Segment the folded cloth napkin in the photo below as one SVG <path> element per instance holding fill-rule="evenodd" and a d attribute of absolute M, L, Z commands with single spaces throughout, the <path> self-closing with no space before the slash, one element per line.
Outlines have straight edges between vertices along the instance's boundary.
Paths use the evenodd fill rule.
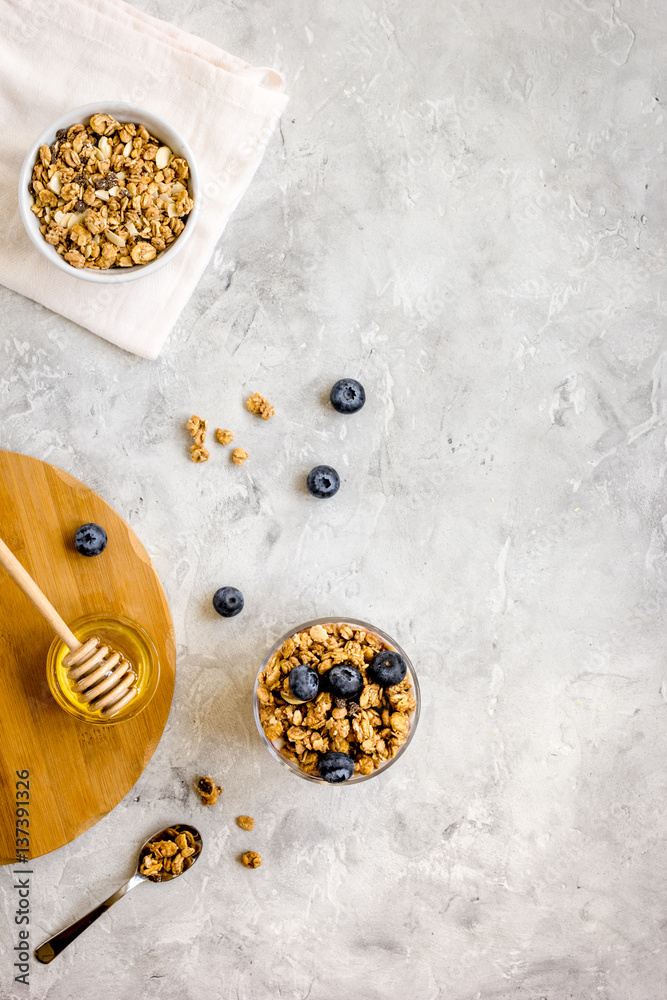
<path fill-rule="evenodd" d="M 155 358 L 198 281 L 231 214 L 250 183 L 287 100 L 281 75 L 272 70 L 256 69 L 206 41 L 141 12 L 119 0 L 0 0 L 0 110 L 3 126 L 0 144 L 0 206 L 4 224 L 0 229 L 0 282 L 56 311 L 124 349 L 147 358 Z M 96 102 L 124 101 L 145 107 L 171 122 L 191 146 L 199 168 L 202 190 L 201 210 L 188 245 L 157 272 L 135 281 L 100 285 L 61 272 L 35 249 L 22 226 L 17 203 L 18 176 L 24 157 L 39 133 L 70 108 Z"/>

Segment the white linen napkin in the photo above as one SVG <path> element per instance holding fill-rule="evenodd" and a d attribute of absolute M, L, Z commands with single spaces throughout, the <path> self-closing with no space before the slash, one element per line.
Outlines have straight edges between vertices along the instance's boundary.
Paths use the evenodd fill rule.
<path fill-rule="evenodd" d="M 147 358 L 155 358 L 198 281 L 227 222 L 254 175 L 287 100 L 281 75 L 272 70 L 256 69 L 202 39 L 142 13 L 121 0 L 0 0 L 0 112 L 3 125 L 0 146 L 0 283 L 35 300 L 124 349 Z M 17 203 L 18 176 L 24 157 L 40 131 L 70 108 L 96 102 L 124 101 L 145 107 L 168 120 L 190 144 L 200 170 L 202 190 L 201 210 L 188 245 L 157 272 L 135 281 L 99 285 L 61 272 L 35 249 L 22 226 Z"/>

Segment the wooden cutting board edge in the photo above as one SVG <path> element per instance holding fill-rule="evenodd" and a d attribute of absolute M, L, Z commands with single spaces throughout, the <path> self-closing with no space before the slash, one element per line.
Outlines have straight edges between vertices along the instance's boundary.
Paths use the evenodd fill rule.
<path fill-rule="evenodd" d="M 161 679 L 154 701 L 135 719 L 114 727 L 91 727 L 69 717 L 51 701 L 44 717 L 58 720 L 57 725 L 78 753 L 81 763 L 99 761 L 100 748 L 108 743 L 109 754 L 122 756 L 123 774 L 114 787 L 106 786 L 99 802 L 89 787 L 84 787 L 79 807 L 71 814 L 71 803 L 66 803 L 59 816 L 53 815 L 54 836 L 37 836 L 38 848 L 30 854 L 34 858 L 49 853 L 71 842 L 105 816 L 133 787 L 157 748 L 169 715 L 175 680 L 175 636 L 167 599 L 148 553 L 130 526 L 103 498 L 65 471 L 42 461 L 14 452 L 0 451 L 0 488 L 0 511 L 8 493 L 14 497 L 13 505 L 23 516 L 23 524 L 8 524 L 6 515 L 0 522 L 0 533 L 41 584 L 31 556 L 36 552 L 35 565 L 43 565 L 42 530 L 45 519 L 58 522 L 58 537 L 62 539 L 61 517 L 66 520 L 65 507 L 97 509 L 98 514 L 87 518 L 107 524 L 116 552 L 124 549 L 136 572 L 150 585 L 153 611 L 150 627 L 142 621 L 160 649 Z M 34 731 L 29 726 L 15 746 L 16 760 L 30 755 L 25 747 L 35 747 L 35 736 L 43 737 L 43 730 Z M 14 864 L 15 855 L 7 856 L 10 839 L 0 828 L 0 864 Z M 14 809 L 12 778 L 3 759 L 3 797 L 7 806 L 7 785 L 12 796 L 9 813 Z M 6 731 L 0 739 L 0 756 L 13 756 Z M 25 519 L 32 521 L 38 514 L 42 523 L 32 531 L 26 531 Z M 40 693 L 31 701 L 31 712 L 43 697 L 44 681 L 39 677 Z M 13 623 L 3 623 L 0 606 L 0 643 Z M 26 600 L 17 590 L 11 602 L 19 605 L 21 615 L 26 615 L 21 603 Z M 39 490 L 25 490 L 25 478 L 37 480 Z M 68 503 L 57 503 L 52 496 L 61 490 Z M 28 602 L 31 629 L 37 613 Z M 62 613 L 70 620 L 89 609 L 83 608 L 72 614 Z M 78 570 L 96 563 L 96 558 L 77 565 Z M 69 552 L 64 562 L 85 558 Z M 131 609 L 123 608 L 128 615 L 141 620 Z M 2 826 L 6 825 L 8 812 L 3 808 Z M 35 759 L 41 759 L 39 745 L 35 751 Z M 67 767 L 67 752 L 61 766 Z M 42 503 L 34 499 L 41 492 Z M 63 549 L 58 557 L 62 564 Z M 14 683 L 14 696 L 19 685 Z"/>

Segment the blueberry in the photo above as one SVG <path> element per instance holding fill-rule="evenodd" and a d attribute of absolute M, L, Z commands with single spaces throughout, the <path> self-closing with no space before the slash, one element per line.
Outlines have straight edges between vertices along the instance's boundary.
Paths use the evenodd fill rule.
<path fill-rule="evenodd" d="M 354 698 L 359 695 L 363 687 L 363 678 L 358 669 L 349 664 L 339 664 L 327 671 L 325 675 L 328 687 L 332 694 L 337 697 L 346 698 Z"/>
<path fill-rule="evenodd" d="M 319 498 L 331 497 L 337 493 L 340 485 L 340 478 L 336 470 L 329 466 L 321 465 L 312 469 L 307 478 L 307 486 L 312 495 Z"/>
<path fill-rule="evenodd" d="M 315 698 L 319 689 L 319 674 L 314 668 L 307 665 L 302 664 L 293 668 L 289 675 L 289 685 L 291 693 L 299 702 L 305 702 Z"/>
<path fill-rule="evenodd" d="M 382 687 L 388 687 L 398 684 L 405 678 L 407 671 L 407 666 L 404 659 L 397 653 L 391 650 L 383 650 L 375 656 L 368 669 L 371 678 Z"/>
<path fill-rule="evenodd" d="M 100 555 L 107 545 L 107 533 L 102 527 L 94 523 L 87 523 L 77 529 L 75 537 L 75 547 L 80 554 L 90 557 Z"/>
<path fill-rule="evenodd" d="M 244 604 L 244 599 L 242 593 L 237 589 L 231 586 L 227 586 L 218 589 L 213 596 L 213 606 L 218 614 L 224 617 L 232 617 L 238 614 L 243 610 Z"/>
<path fill-rule="evenodd" d="M 354 774 L 354 761 L 348 754 L 332 751 L 322 754 L 318 763 L 318 769 L 321 776 L 325 781 L 332 783 L 340 783 L 349 779 Z"/>
<path fill-rule="evenodd" d="M 348 378 L 344 378 L 336 382 L 331 391 L 330 396 L 331 405 L 339 412 L 344 414 L 356 412 L 362 408 L 365 402 L 365 391 L 362 385 L 358 381 Z"/>

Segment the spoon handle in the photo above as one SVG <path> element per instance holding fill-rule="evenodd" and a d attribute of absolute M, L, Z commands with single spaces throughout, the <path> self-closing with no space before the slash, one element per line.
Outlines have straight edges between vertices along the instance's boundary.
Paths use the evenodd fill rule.
<path fill-rule="evenodd" d="M 92 910 L 86 915 L 42 943 L 35 951 L 36 958 L 44 964 L 48 964 L 85 930 L 103 913 L 133 888 L 146 880 L 145 876 L 135 873 L 131 879 L 111 896 Z"/>

